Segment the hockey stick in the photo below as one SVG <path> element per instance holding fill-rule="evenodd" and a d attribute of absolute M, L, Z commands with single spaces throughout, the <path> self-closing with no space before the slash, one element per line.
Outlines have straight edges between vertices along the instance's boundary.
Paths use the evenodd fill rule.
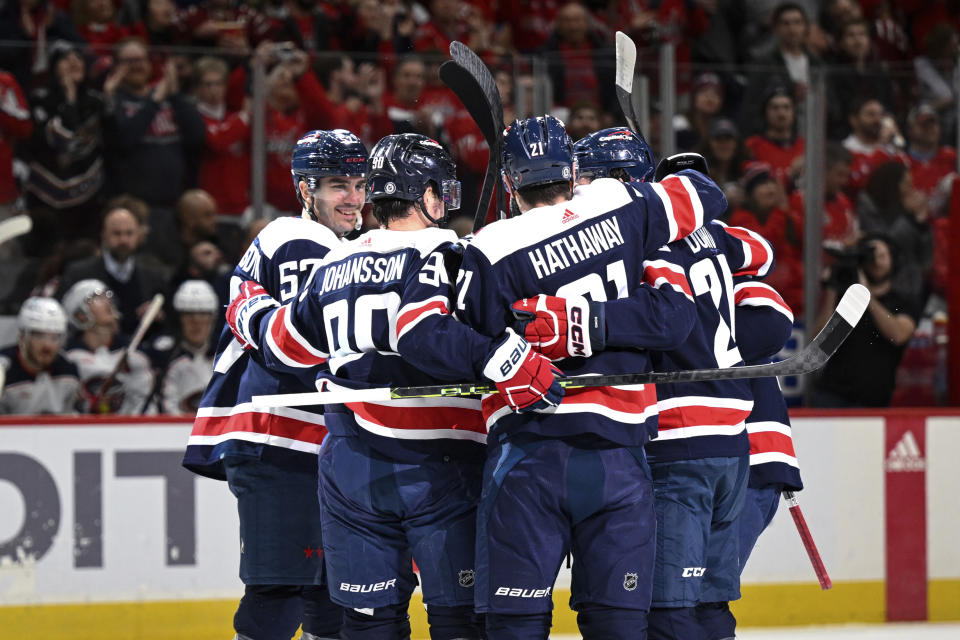
<path fill-rule="evenodd" d="M 442 82 L 447 85 L 464 105 L 478 126 L 489 147 L 488 164 L 474 214 L 474 231 L 478 230 L 484 225 L 488 208 L 499 176 L 498 158 L 495 152 L 497 135 L 492 115 L 485 107 L 485 97 L 480 86 L 472 75 L 451 59 L 441 65 L 438 73 Z"/>
<path fill-rule="evenodd" d="M 854 284 L 846 291 L 823 329 L 802 351 L 783 361 L 768 364 L 723 368 L 641 373 L 637 374 L 585 375 L 558 379 L 560 385 L 567 389 L 572 389 L 601 386 L 615 386 L 772 377 L 810 373 L 822 367 L 839 347 L 863 315 L 870 298 L 868 290 L 860 284 Z M 433 397 L 451 397 L 497 393 L 496 386 L 483 382 L 410 387 L 401 387 L 254 396 L 251 401 L 255 406 L 266 407 L 297 406 L 352 402 L 380 402 L 401 399 Z"/>
<path fill-rule="evenodd" d="M 483 94 L 483 103 L 478 103 L 470 113 L 483 131 L 484 125 L 478 124 L 484 117 L 479 111 L 482 107 L 486 107 L 487 119 L 492 123 L 484 134 L 487 140 L 490 152 L 490 160 L 488 160 L 487 178 L 492 178 L 493 184 L 496 188 L 498 217 L 506 216 L 504 188 L 495 186 L 500 177 L 500 167 L 502 148 L 502 133 L 504 129 L 502 99 L 494 77 L 486 65 L 475 52 L 461 42 L 455 41 L 450 44 L 450 54 L 456 64 L 464 70 L 473 78 Z M 489 204 L 490 193 L 485 201 L 481 200 L 478 204 L 482 209 L 484 218 Z"/>
<path fill-rule="evenodd" d="M 617 31 L 615 37 L 616 59 L 615 81 L 617 98 L 622 112 L 630 129 L 645 141 L 645 136 L 639 127 L 633 99 L 633 88 L 635 76 L 636 47 L 631 38 L 621 31 Z"/>
<path fill-rule="evenodd" d="M 130 356 L 138 347 L 150 326 L 159 314 L 164 302 L 164 296 L 158 292 L 152 299 L 143 315 L 132 339 L 92 400 L 90 406 L 95 410 L 100 404 L 105 394 Z"/>
<path fill-rule="evenodd" d="M 0 245 L 8 241 L 32 231 L 32 219 L 27 214 L 21 214 L 9 218 L 0 223 Z"/>
<path fill-rule="evenodd" d="M 832 586 L 832 582 L 827 572 L 799 505 L 799 501 L 792 491 L 784 491 L 783 496 L 789 506 L 790 512 L 818 579 L 822 590 L 829 590 Z"/>

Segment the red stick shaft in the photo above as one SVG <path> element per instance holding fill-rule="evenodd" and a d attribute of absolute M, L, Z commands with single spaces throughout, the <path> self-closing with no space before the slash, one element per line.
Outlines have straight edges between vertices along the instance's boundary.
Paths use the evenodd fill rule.
<path fill-rule="evenodd" d="M 832 582 L 828 574 L 809 529 L 799 505 L 799 502 L 793 492 L 785 491 L 783 494 L 789 506 L 790 512 L 818 579 L 822 590 L 829 590 L 832 586 Z"/>

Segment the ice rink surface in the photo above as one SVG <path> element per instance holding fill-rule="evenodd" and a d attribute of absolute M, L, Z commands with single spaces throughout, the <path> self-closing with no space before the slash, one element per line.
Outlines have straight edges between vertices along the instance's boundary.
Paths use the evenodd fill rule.
<path fill-rule="evenodd" d="M 889 623 L 881 625 L 854 625 L 820 626 L 789 628 L 749 628 L 738 630 L 737 637 L 746 640 L 911 640 L 960 640 L 960 623 Z M 551 636 L 551 640 L 580 640 L 580 636 L 570 635 Z"/>

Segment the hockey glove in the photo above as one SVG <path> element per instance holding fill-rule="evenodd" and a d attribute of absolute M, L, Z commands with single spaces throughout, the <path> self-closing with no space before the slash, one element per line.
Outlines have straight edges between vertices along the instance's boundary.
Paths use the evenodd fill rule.
<path fill-rule="evenodd" d="M 514 412 L 520 413 L 552 407 L 559 404 L 564 394 L 564 390 L 555 377 L 563 373 L 546 358 L 532 349 L 528 342 L 511 329 L 507 329 L 505 336 L 493 349 L 484 364 L 483 371 L 484 376 L 493 381 L 501 395 Z"/>
<path fill-rule="evenodd" d="M 659 182 L 666 177 L 685 169 L 692 169 L 708 176 L 708 165 L 705 157 L 698 153 L 686 152 L 676 154 L 669 157 L 661 159 L 657 166 L 655 171 L 654 182 Z"/>
<path fill-rule="evenodd" d="M 541 294 L 535 297 L 516 301 L 511 308 L 517 320 L 513 326 L 514 330 L 523 335 L 532 347 L 554 362 L 569 357 L 587 357 L 604 349 L 606 333 L 603 303 L 591 302 L 582 297 L 563 298 Z"/>
<path fill-rule="evenodd" d="M 280 306 L 258 282 L 248 280 L 243 282 L 236 297 L 229 304 L 226 311 L 226 321 L 234 335 L 243 348 L 248 350 L 258 348 L 254 338 L 259 327 L 259 322 L 263 314 L 271 309 Z"/>

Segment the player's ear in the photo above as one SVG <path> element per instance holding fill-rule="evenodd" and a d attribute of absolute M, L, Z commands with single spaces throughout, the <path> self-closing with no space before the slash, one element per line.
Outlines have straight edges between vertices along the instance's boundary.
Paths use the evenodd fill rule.
<path fill-rule="evenodd" d="M 313 199 L 313 195 L 306 180 L 300 180 L 298 187 L 301 196 L 304 202 L 308 203 L 308 209 L 312 209 Z"/>

